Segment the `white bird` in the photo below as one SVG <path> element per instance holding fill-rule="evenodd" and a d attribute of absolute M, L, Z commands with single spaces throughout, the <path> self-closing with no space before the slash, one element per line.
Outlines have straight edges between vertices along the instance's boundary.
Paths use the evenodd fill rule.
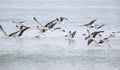
<path fill-rule="evenodd" d="M 70 30 L 67 36 L 66 34 L 65 37 L 67 37 L 67 39 L 72 40 L 74 40 L 76 33 L 76 31 L 71 32 Z"/>

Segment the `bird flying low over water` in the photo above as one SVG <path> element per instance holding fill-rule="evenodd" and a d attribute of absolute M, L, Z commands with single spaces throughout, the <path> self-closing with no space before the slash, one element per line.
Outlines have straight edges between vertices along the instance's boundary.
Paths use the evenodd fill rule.
<path fill-rule="evenodd" d="M 110 47 L 112 46 L 109 44 L 109 38 L 113 37 L 110 35 L 110 36 L 102 39 L 97 42 L 95 39 L 91 38 L 88 40 L 87 44 L 89 45 L 93 42 L 98 46 L 102 46 L 103 44 L 107 44 L 109 48 Z"/>
<path fill-rule="evenodd" d="M 53 29 L 57 23 L 55 18 L 54 20 L 53 20 L 44 25 L 43 25 L 34 17 L 33 16 L 34 21 L 36 21 L 39 25 L 36 26 L 38 30 L 38 32 L 36 36 L 35 37 L 45 36 L 47 33 L 54 31 L 54 29 Z"/>
<path fill-rule="evenodd" d="M 57 23 L 64 24 L 64 20 L 69 20 L 67 18 L 63 17 L 58 17 L 60 18 L 56 18 Z"/>
<path fill-rule="evenodd" d="M 92 32 L 91 34 L 94 39 L 98 34 L 105 32 L 103 31 L 94 31 L 96 32 Z M 99 36 L 101 36 L 100 34 Z"/>
<path fill-rule="evenodd" d="M 74 40 L 76 33 L 76 31 L 71 32 L 70 30 L 67 36 L 66 34 L 65 37 L 67 37 L 67 39 L 72 40 Z"/>
<path fill-rule="evenodd" d="M 65 40 L 67 40 L 69 44 L 75 43 L 75 39 L 76 31 L 71 32 L 73 31 L 69 31 L 67 35 L 65 35 Z"/>
<path fill-rule="evenodd" d="M 65 30 L 60 27 L 57 27 L 56 29 L 55 27 L 53 31 L 58 30 L 62 30 L 60 31 L 65 32 Z"/>
<path fill-rule="evenodd" d="M 9 34 L 7 34 L 7 33 L 0 24 L 0 29 L 3 34 L 4 34 L 6 38 L 10 38 L 13 37 L 11 38 L 21 37 L 23 35 L 24 31 L 25 31 L 31 27 L 27 27 L 23 29 L 13 32 Z"/>
<path fill-rule="evenodd" d="M 90 23 L 83 25 L 86 26 L 92 26 L 92 24 L 98 19 L 95 19 L 89 22 Z"/>
<path fill-rule="evenodd" d="M 90 32 L 87 28 L 87 31 L 89 35 L 87 37 L 86 34 L 83 34 L 83 36 L 86 36 L 85 39 L 86 40 L 90 38 L 96 38 L 97 34 L 98 35 L 101 37 L 102 36 L 101 33 L 105 32 L 103 31 L 95 31 L 91 33 Z"/>
<path fill-rule="evenodd" d="M 95 31 L 99 31 L 99 29 L 101 29 L 105 24 L 100 25 L 96 24 L 96 25 L 90 28 L 91 29 Z"/>
<path fill-rule="evenodd" d="M 97 19 L 95 19 L 86 24 L 80 26 L 80 27 L 84 26 L 89 27 L 91 28 L 95 26 L 94 23 Z"/>
<path fill-rule="evenodd" d="M 34 17 L 32 18 L 42 27 L 47 27 L 56 21 L 56 19 L 53 20 L 44 25 L 43 25 Z"/>
<path fill-rule="evenodd" d="M 14 21 L 11 23 L 15 23 L 18 30 L 19 30 L 23 29 L 27 27 L 25 24 L 25 21 Z"/>
<path fill-rule="evenodd" d="M 100 25 L 96 24 L 94 24 L 97 19 L 95 19 L 91 21 L 87 24 L 85 24 L 79 27 L 85 26 L 86 27 L 87 27 L 92 30 L 97 31 L 105 25 L 105 24 Z"/>
<path fill-rule="evenodd" d="M 92 38 L 88 40 L 87 44 L 89 45 L 93 42 L 95 42 L 97 45 L 97 42 L 93 39 Z"/>
<path fill-rule="evenodd" d="M 48 31 L 49 30 L 53 29 L 53 27 L 58 23 L 54 21 L 56 21 L 56 19 L 51 21 L 44 25 L 42 25 L 34 16 L 33 18 L 40 26 L 41 27 L 37 26 L 37 28 L 42 32 L 40 33 L 44 33 Z"/>
<path fill-rule="evenodd" d="M 37 25 L 36 28 L 37 26 L 39 36 L 36 37 L 39 37 L 41 35 L 45 35 L 46 33 L 55 31 L 56 30 L 62 30 L 60 31 L 65 32 L 65 30 L 60 27 L 56 27 L 56 28 L 54 27 L 58 24 L 63 24 L 64 22 L 64 20 L 69 20 L 67 18 L 63 17 L 61 17 L 54 19 L 46 24 L 44 25 L 41 24 L 36 18 L 37 17 L 33 17 L 34 21 L 36 21 L 40 26 Z"/>
<path fill-rule="evenodd" d="M 111 45 L 109 43 L 109 38 L 113 37 L 110 35 L 111 36 L 101 39 L 98 43 L 99 46 L 103 45 L 105 43 L 109 46 L 107 47 L 111 47 Z"/>

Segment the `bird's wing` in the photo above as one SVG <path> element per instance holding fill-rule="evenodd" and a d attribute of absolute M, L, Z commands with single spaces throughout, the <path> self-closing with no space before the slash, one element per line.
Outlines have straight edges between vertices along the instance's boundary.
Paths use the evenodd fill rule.
<path fill-rule="evenodd" d="M 53 31 L 57 30 L 63 30 L 61 31 L 65 32 L 65 30 L 59 27 L 53 29 L 55 30 Z"/>
<path fill-rule="evenodd" d="M 3 25 L 0 25 L 0 29 L 6 37 L 7 36 L 8 36 L 7 32 L 5 32 L 5 31 L 2 26 Z"/>
<path fill-rule="evenodd" d="M 98 28 L 97 26 L 98 29 L 102 28 L 105 24 L 100 25 Z"/>
<path fill-rule="evenodd" d="M 74 37 L 76 33 L 76 32 L 75 30 L 72 34 L 73 39 Z"/>
<path fill-rule="evenodd" d="M 64 17 L 60 17 L 60 21 L 63 21 L 64 19 L 67 20 L 68 20 L 68 19 Z"/>
<path fill-rule="evenodd" d="M 43 27 L 43 26 L 34 16 L 33 18 L 39 25 Z"/>
<path fill-rule="evenodd" d="M 57 20 L 55 19 L 47 23 L 44 27 L 47 27 L 52 24 Z"/>
<path fill-rule="evenodd" d="M 23 32 L 30 28 L 31 27 L 27 27 L 22 30 L 20 32 L 18 35 L 18 36 L 22 36 Z"/>
<path fill-rule="evenodd" d="M 24 23 L 26 21 L 23 20 L 21 21 L 12 21 L 12 23 Z"/>
<path fill-rule="evenodd" d="M 89 34 L 86 38 L 85 36 L 85 40 L 88 40 L 86 39 L 90 38 L 90 36 Z"/>
<path fill-rule="evenodd" d="M 48 29 L 52 29 L 57 23 L 58 22 L 54 23 L 48 26 Z"/>
<path fill-rule="evenodd" d="M 86 26 L 91 25 L 98 19 L 95 19 L 89 22 L 90 23 L 83 25 Z"/>
<path fill-rule="evenodd" d="M 9 37 L 16 36 L 16 34 L 20 31 L 15 31 L 17 32 L 14 32 L 8 35 Z"/>
<path fill-rule="evenodd" d="M 92 21 L 88 23 L 90 25 L 94 23 L 97 19 L 96 19 L 92 20 Z"/>
<path fill-rule="evenodd" d="M 89 45 L 90 44 L 94 41 L 93 39 L 89 39 L 87 44 Z"/>

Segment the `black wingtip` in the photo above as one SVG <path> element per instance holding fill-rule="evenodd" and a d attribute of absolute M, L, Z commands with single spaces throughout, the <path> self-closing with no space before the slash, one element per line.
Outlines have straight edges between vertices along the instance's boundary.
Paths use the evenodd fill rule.
<path fill-rule="evenodd" d="M 3 29 L 3 28 L 1 24 L 0 25 L 0 29 L 4 30 Z"/>
<path fill-rule="evenodd" d="M 27 27 L 25 28 L 30 29 L 30 27 Z"/>
<path fill-rule="evenodd" d="M 93 39 L 89 39 L 87 44 L 90 45 L 94 40 Z"/>
<path fill-rule="evenodd" d="M 37 20 L 35 19 L 37 18 L 33 17 L 34 20 Z"/>

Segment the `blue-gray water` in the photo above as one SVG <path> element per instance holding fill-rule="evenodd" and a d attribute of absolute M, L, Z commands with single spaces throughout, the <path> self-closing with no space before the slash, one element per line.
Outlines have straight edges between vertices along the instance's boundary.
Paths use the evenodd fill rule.
<path fill-rule="evenodd" d="M 4 26 L 5 30 L 9 33 L 16 30 L 15 26 L 16 25 L 11 22 L 14 20 L 25 20 L 27 25 L 31 27 L 31 29 L 26 32 L 25 33 L 23 39 L 8 39 L 2 38 L 3 35 L 0 31 L 0 70 L 120 70 L 120 39 L 119 35 L 115 38 L 110 39 L 110 43 L 112 47 L 112 48 L 106 47 L 108 46 L 102 47 L 87 46 L 86 42 L 81 34 L 85 32 L 86 28 L 80 28 L 79 26 L 89 22 L 90 21 L 97 18 L 96 24 L 103 24 L 104 22 L 105 26 L 103 28 L 108 35 L 110 32 L 120 30 L 120 1 L 118 0 L 59 0 L 61 1 L 55 0 L 0 0 L 0 24 Z M 68 18 L 69 20 L 65 22 L 65 24 L 60 26 L 63 28 L 67 30 L 77 30 L 77 34 L 75 39 L 75 43 L 73 43 L 69 44 L 67 40 L 65 40 L 64 35 L 65 34 L 59 31 L 56 31 L 47 35 L 47 36 L 40 38 L 33 38 L 36 28 L 34 27 L 38 24 L 33 20 L 33 17 L 37 17 L 42 24 L 44 24 L 55 18 L 62 16 L 63 16 Z"/>

